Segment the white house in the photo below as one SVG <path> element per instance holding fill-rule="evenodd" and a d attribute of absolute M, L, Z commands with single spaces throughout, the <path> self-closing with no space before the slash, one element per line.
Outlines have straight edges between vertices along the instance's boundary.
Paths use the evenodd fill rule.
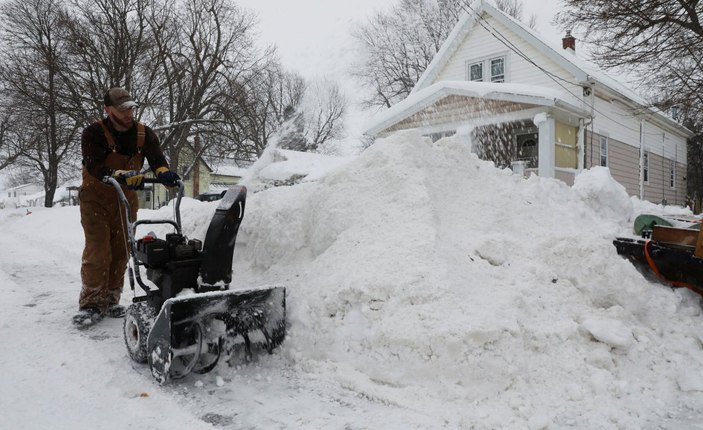
<path fill-rule="evenodd" d="M 4 208 L 15 208 L 27 206 L 35 206 L 35 199 L 36 195 L 43 192 L 43 184 L 24 184 L 19 186 L 14 187 L 1 191 L 0 200 L 0 206 Z"/>
<path fill-rule="evenodd" d="M 595 166 L 607 166 L 614 178 L 626 187 L 629 194 L 658 203 L 683 204 L 686 196 L 686 143 L 693 133 L 663 113 L 647 106 L 646 102 L 631 90 L 575 54 L 575 40 L 568 32 L 559 47 L 499 10 L 488 0 L 473 2 L 469 13 L 463 15 L 416 85 L 409 97 L 374 118 L 366 134 L 381 137 L 403 129 L 415 128 L 434 139 L 450 135 L 464 136 L 482 158 L 494 160 L 497 165 L 558 178 L 570 184 L 578 170 Z"/>

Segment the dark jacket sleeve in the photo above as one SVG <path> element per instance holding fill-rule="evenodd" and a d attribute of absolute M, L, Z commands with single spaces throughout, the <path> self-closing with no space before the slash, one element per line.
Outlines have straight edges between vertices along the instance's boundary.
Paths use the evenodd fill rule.
<path fill-rule="evenodd" d="M 151 128 L 145 126 L 145 143 L 142 152 L 148 161 L 151 170 L 155 173 L 158 168 L 163 167 L 169 168 L 169 165 L 162 151 L 158 137 Z"/>
<path fill-rule="evenodd" d="M 84 129 L 81 138 L 82 163 L 86 168 L 89 174 L 99 179 L 107 175 L 111 174 L 111 169 L 105 166 L 105 160 L 110 151 L 101 126 L 96 122 Z"/>

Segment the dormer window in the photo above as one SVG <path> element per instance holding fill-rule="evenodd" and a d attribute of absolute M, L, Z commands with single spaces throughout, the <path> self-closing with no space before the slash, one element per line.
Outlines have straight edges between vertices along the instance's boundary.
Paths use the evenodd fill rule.
<path fill-rule="evenodd" d="M 483 81 L 483 63 L 474 63 L 476 64 L 471 64 L 469 67 L 469 80 L 472 81 Z"/>
<path fill-rule="evenodd" d="M 491 82 L 505 82 L 505 57 L 500 57 L 496 58 L 490 60 L 491 74 L 490 78 Z"/>
<path fill-rule="evenodd" d="M 470 61 L 467 65 L 467 70 L 468 80 L 473 81 L 500 82 L 505 82 L 506 78 L 506 55 L 491 57 L 478 61 Z"/>

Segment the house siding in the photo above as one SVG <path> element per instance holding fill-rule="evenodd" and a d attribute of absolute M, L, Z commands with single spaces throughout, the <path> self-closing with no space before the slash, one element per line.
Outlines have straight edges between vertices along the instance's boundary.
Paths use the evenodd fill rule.
<path fill-rule="evenodd" d="M 665 199 L 668 204 L 683 205 L 686 197 L 686 183 L 685 179 L 686 165 L 676 161 L 676 179 L 674 188 L 670 187 L 669 159 L 650 151 L 649 156 L 649 181 L 644 184 L 644 199 L 656 203 L 662 203 Z M 640 196 L 640 183 L 639 148 L 625 143 L 608 136 L 608 167 L 612 177 L 626 188 L 626 192 L 632 196 Z M 588 168 L 600 165 L 600 134 L 586 131 L 586 146 L 584 167 Z"/>
<path fill-rule="evenodd" d="M 686 152 L 686 141 L 684 137 L 674 135 L 658 125 L 647 120 L 643 122 L 616 102 L 608 103 L 599 99 L 599 109 L 592 125 L 595 130 L 608 135 L 612 154 L 611 172 L 614 178 L 626 186 L 628 193 L 656 203 L 665 201 L 669 204 L 684 205 L 686 196 L 686 184 L 685 180 L 687 159 Z M 648 152 L 650 169 L 648 183 L 644 183 L 644 195 L 640 197 L 639 180 L 639 159 L 641 138 L 643 142 L 644 150 Z M 670 186 L 669 160 L 676 164 L 676 173 L 675 188 Z M 599 145 L 595 143 L 595 152 L 599 154 Z M 643 128 L 641 134 L 640 124 Z M 594 159 L 599 160 L 598 156 Z"/>
<path fill-rule="evenodd" d="M 639 149 L 631 145 L 626 144 L 610 136 L 606 136 L 608 139 L 608 158 L 607 165 L 613 178 L 625 187 L 628 195 L 639 196 Z M 585 168 L 590 168 L 594 166 L 600 166 L 601 155 L 600 140 L 601 134 L 593 133 L 587 130 L 585 142 L 585 157 L 584 164 Z"/>
<path fill-rule="evenodd" d="M 662 203 L 683 205 L 686 197 L 686 184 L 684 180 L 686 167 L 678 162 L 676 167 L 677 171 L 676 178 L 675 187 L 671 189 L 670 182 L 669 160 L 658 155 L 650 153 L 649 170 L 649 180 L 644 189 L 644 198 L 649 201 L 656 203 Z"/>

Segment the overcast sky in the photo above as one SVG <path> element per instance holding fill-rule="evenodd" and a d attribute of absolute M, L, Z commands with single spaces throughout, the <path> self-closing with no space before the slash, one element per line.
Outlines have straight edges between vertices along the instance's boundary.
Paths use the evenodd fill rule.
<path fill-rule="evenodd" d="M 376 12 L 390 9 L 399 0 L 297 0 L 293 1 L 273 0 L 237 0 L 238 4 L 255 12 L 258 16 L 259 40 L 263 46 L 275 45 L 283 64 L 287 69 L 295 71 L 310 79 L 321 77 L 331 78 L 340 84 L 351 103 L 348 107 L 345 122 L 348 137 L 353 138 L 362 134 L 374 113 L 374 111 L 361 109 L 358 104 L 364 96 L 366 90 L 361 88 L 359 83 L 349 75 L 354 59 L 354 43 L 349 32 L 357 23 L 365 21 Z M 525 19 L 534 13 L 537 17 L 537 30 L 546 37 L 559 44 L 563 33 L 550 24 L 559 7 L 559 0 L 523 0 L 523 14 Z"/>
<path fill-rule="evenodd" d="M 308 77 L 319 75 L 331 75 L 342 80 L 348 69 L 348 63 L 351 58 L 350 51 L 352 44 L 349 31 L 355 23 L 364 21 L 376 11 L 388 9 L 398 1 L 382 0 L 305 0 L 283 1 L 239 0 L 239 4 L 256 12 L 259 18 L 260 39 L 265 44 L 276 44 L 284 65 Z M 559 5 L 559 0 L 523 0 L 525 17 L 535 14 L 538 20 L 537 29 L 541 34 L 559 41 L 562 32 L 549 25 Z"/>

